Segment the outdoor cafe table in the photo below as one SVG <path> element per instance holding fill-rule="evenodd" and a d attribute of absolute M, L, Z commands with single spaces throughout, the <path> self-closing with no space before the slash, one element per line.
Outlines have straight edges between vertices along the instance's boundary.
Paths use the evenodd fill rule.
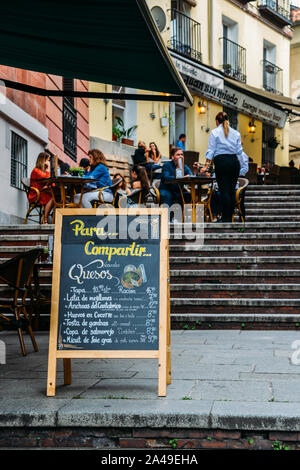
<path fill-rule="evenodd" d="M 189 185 L 191 189 L 191 194 L 192 216 L 192 223 L 196 223 L 196 207 L 197 201 L 201 202 L 201 197 L 204 193 L 203 186 L 212 183 L 215 179 L 215 178 L 203 176 L 188 176 L 184 177 L 175 179 L 175 183 L 179 185 L 181 190 L 181 187 L 185 185 Z M 174 181 L 165 182 L 169 184 L 174 184 Z M 185 202 L 183 199 L 183 205 Z"/>
<path fill-rule="evenodd" d="M 84 185 L 87 183 L 98 181 L 90 178 L 75 176 L 57 176 L 43 179 L 42 182 L 49 183 L 52 194 L 54 205 L 54 212 L 56 208 L 80 208 L 81 206 L 82 197 L 84 193 Z M 74 201 L 74 197 L 76 193 L 80 193 L 80 198 L 77 204 Z"/>

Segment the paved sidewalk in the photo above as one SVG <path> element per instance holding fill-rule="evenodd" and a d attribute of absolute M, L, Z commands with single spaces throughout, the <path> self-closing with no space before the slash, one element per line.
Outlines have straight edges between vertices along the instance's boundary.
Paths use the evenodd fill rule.
<path fill-rule="evenodd" d="M 48 333 L 38 333 L 36 336 L 40 351 L 33 354 L 29 338 L 25 338 L 28 353 L 27 357 L 22 357 L 16 332 L 0 332 L 0 338 L 6 345 L 6 364 L 0 364 L 0 427 L 7 426 L 45 427 L 60 426 L 141 427 L 163 427 L 184 428 L 300 431 L 300 365 L 292 365 L 291 356 L 296 350 L 291 348 L 294 341 L 298 339 L 300 348 L 300 332 L 286 331 L 195 330 L 191 331 L 172 331 L 172 381 L 166 398 L 157 398 L 157 360 L 72 360 L 73 385 L 63 386 L 62 361 L 59 361 L 56 397 L 47 398 L 45 394 L 47 371 Z"/>

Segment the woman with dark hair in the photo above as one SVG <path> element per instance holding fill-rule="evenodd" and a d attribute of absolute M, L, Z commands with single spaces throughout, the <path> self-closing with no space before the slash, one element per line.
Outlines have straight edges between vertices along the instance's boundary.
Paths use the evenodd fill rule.
<path fill-rule="evenodd" d="M 131 191 L 127 192 L 127 196 L 123 198 L 127 207 L 138 204 L 135 197 L 133 197 L 137 194 L 139 200 L 140 191 L 141 189 L 141 197 L 140 199 L 142 203 L 144 203 L 146 195 L 149 193 L 150 187 L 148 178 L 147 173 L 144 167 L 138 165 L 134 165 L 131 170 L 132 183 L 131 186 Z M 123 207 L 124 203 L 120 201 L 120 207 Z"/>
<path fill-rule="evenodd" d="M 104 155 L 99 149 L 93 149 L 88 152 L 90 167 L 90 171 L 84 177 L 87 178 L 95 179 L 98 181 L 85 184 L 85 192 L 82 198 L 82 202 L 81 204 L 83 208 L 91 208 L 91 201 L 98 198 L 95 192 L 96 191 L 101 188 L 107 188 L 111 186 L 112 182 L 107 168 L 107 164 L 106 159 Z M 105 189 L 102 193 L 102 198 L 104 202 L 111 203 L 113 200 L 113 195 L 111 189 Z M 76 194 L 74 200 L 77 204 L 80 198 L 80 194 Z"/>
<path fill-rule="evenodd" d="M 53 206 L 52 194 L 47 184 L 39 180 L 50 177 L 50 157 L 49 153 L 45 152 L 41 152 L 38 156 L 36 162 L 35 168 L 32 170 L 30 178 L 30 187 L 36 189 L 40 192 L 39 205 L 45 205 L 44 223 L 48 223 L 48 216 L 50 211 Z M 31 189 L 28 196 L 29 202 L 33 202 L 37 200 L 38 194 L 35 190 Z"/>
<path fill-rule="evenodd" d="M 157 146 L 155 142 L 150 142 L 149 147 L 146 151 L 145 153 L 146 161 L 147 162 L 145 166 L 146 170 L 148 174 L 151 173 L 156 170 L 161 168 L 162 167 L 158 164 L 161 158 L 161 155 Z"/>
<path fill-rule="evenodd" d="M 243 150 L 241 142 L 241 137 L 239 132 L 230 127 L 229 123 L 228 116 L 225 112 L 219 112 L 216 116 L 216 128 L 212 130 L 209 137 L 208 148 L 206 154 L 206 163 L 200 171 L 205 174 L 213 158 L 214 163 L 216 178 L 221 197 L 222 213 L 222 222 L 231 222 L 235 203 L 235 190 L 240 170 L 240 164 L 239 159 L 242 159 Z"/>

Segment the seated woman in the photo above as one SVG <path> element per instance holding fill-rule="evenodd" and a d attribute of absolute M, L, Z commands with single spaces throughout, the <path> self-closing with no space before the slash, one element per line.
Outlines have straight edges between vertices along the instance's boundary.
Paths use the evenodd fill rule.
<path fill-rule="evenodd" d="M 88 153 L 90 165 L 90 171 L 84 176 L 87 178 L 96 179 L 97 181 L 85 184 L 85 192 L 82 198 L 82 202 L 81 204 L 82 208 L 91 208 L 91 201 L 99 198 L 96 191 L 102 188 L 111 186 L 112 182 L 107 168 L 107 164 L 106 159 L 104 155 L 100 150 L 96 149 L 91 149 Z M 104 202 L 111 203 L 113 200 L 113 195 L 111 189 L 105 189 L 102 193 L 102 198 Z M 74 202 L 78 203 L 80 199 L 80 194 L 76 194 L 74 198 Z"/>
<path fill-rule="evenodd" d="M 153 171 L 162 168 L 159 164 L 161 157 L 161 155 L 157 146 L 155 142 L 150 142 L 149 147 L 149 149 L 147 149 L 145 154 L 147 162 L 145 166 L 147 173 L 153 172 Z"/>
<path fill-rule="evenodd" d="M 131 191 L 127 191 L 126 206 L 132 206 L 138 203 L 133 198 L 136 193 L 140 194 L 141 189 L 141 202 L 144 202 L 146 196 L 149 192 L 150 187 L 148 178 L 147 173 L 144 167 L 138 165 L 134 165 L 131 170 L 132 182 Z M 120 206 L 123 207 L 123 202 L 120 201 Z"/>
<path fill-rule="evenodd" d="M 50 211 L 53 206 L 52 194 L 48 186 L 45 182 L 39 180 L 50 177 L 50 155 L 46 152 L 41 152 L 38 156 L 36 162 L 35 168 L 32 170 L 30 178 L 30 186 L 37 189 L 40 193 L 40 197 L 38 203 L 41 205 L 45 205 L 44 223 L 48 223 L 48 216 Z M 29 202 L 31 203 L 36 201 L 38 197 L 36 191 L 31 189 L 28 196 Z"/>

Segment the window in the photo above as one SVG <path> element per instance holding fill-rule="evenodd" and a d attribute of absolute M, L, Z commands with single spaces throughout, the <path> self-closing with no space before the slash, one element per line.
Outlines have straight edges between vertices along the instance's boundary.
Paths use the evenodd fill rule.
<path fill-rule="evenodd" d="M 223 110 L 226 114 L 227 113 L 229 120 L 230 126 L 234 129 L 238 130 L 238 112 L 232 108 L 226 107 L 224 105 Z"/>
<path fill-rule="evenodd" d="M 22 178 L 27 177 L 28 153 L 28 149 L 27 140 L 26 140 L 17 134 L 12 131 L 11 134 L 11 176 L 10 181 L 12 186 L 22 190 L 24 189 L 22 185 Z"/>
<path fill-rule="evenodd" d="M 77 156 L 77 115 L 76 110 L 74 106 L 74 97 L 63 97 L 63 138 L 64 152 L 68 155 L 76 162 Z M 63 78 L 63 91 L 74 91 L 74 79 L 67 78 Z"/>

